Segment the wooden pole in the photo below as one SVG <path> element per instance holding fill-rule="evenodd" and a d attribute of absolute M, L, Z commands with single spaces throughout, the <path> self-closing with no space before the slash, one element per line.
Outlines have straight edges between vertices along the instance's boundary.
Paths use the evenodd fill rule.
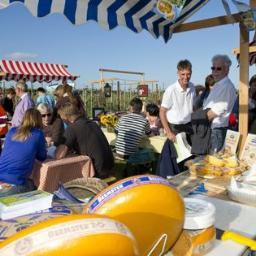
<path fill-rule="evenodd" d="M 93 114 L 93 110 L 92 112 L 93 106 L 93 91 L 92 93 L 93 89 L 93 83 L 91 83 L 91 97 L 90 101 L 91 105 L 90 103 L 91 107 L 91 116 Z"/>
<path fill-rule="evenodd" d="M 248 64 L 249 54 L 248 50 L 249 44 L 249 33 L 243 23 L 240 23 L 240 73 L 239 94 L 239 131 L 241 135 L 241 141 L 239 151 L 240 155 L 242 151 L 241 149 L 243 148 L 248 132 L 248 99 L 249 101 L 248 95 L 248 91 L 249 69 L 249 62 Z"/>
<path fill-rule="evenodd" d="M 119 112 L 120 110 L 120 83 L 121 82 L 117 81 L 117 108 Z"/>

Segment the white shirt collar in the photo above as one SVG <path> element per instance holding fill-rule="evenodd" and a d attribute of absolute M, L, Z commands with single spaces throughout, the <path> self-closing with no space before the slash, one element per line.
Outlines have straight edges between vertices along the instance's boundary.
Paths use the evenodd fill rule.
<path fill-rule="evenodd" d="M 191 84 L 189 81 L 186 91 L 184 91 L 180 84 L 178 80 L 177 81 L 175 85 L 175 86 L 179 92 L 189 92 L 191 88 Z"/>
<path fill-rule="evenodd" d="M 214 83 L 214 87 L 216 85 L 219 85 L 220 83 L 220 85 L 225 82 L 229 79 L 228 76 L 226 76 L 220 80 L 218 82 L 217 81 L 215 85 Z"/>

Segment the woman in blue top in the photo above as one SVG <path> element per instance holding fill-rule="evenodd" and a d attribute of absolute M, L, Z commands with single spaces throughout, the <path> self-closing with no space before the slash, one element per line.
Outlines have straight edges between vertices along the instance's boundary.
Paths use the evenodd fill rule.
<path fill-rule="evenodd" d="M 45 137 L 42 131 L 42 119 L 39 111 L 31 108 L 26 111 L 20 127 L 14 127 L 10 129 L 6 136 L 3 150 L 0 159 L 0 196 L 5 196 L 13 194 L 26 192 L 32 190 L 31 182 L 29 178 L 32 172 L 33 166 L 35 160 L 44 161 L 47 156 Z"/>

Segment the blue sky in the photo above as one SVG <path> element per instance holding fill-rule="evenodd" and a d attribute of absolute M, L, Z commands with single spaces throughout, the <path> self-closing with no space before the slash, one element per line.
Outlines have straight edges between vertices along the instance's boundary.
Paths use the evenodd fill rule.
<path fill-rule="evenodd" d="M 232 52 L 233 48 L 239 47 L 239 25 L 228 25 L 174 34 L 172 38 L 168 43 L 164 43 L 162 37 L 156 40 L 147 32 L 136 34 L 123 26 L 111 31 L 104 30 L 93 21 L 79 26 L 72 25 L 64 16 L 56 14 L 41 18 L 34 18 L 23 6 L 19 4 L 0 11 L 1 36 L 0 43 L 0 59 L 9 59 L 13 58 L 32 61 L 67 64 L 71 73 L 81 75 L 77 82 L 78 88 L 89 84 L 89 81 L 99 79 L 100 75 L 98 69 L 105 68 L 145 72 L 145 80 L 158 80 L 161 87 L 165 87 L 176 80 L 176 64 L 181 59 L 187 58 L 193 63 L 193 73 L 191 81 L 195 84 L 204 84 L 204 78 L 210 73 L 211 57 L 217 53 L 229 55 L 233 63 L 230 72 L 230 77 L 237 87 L 239 80 L 239 72 L 236 59 Z M 226 15 L 220 0 L 212 0 L 189 19 L 190 21 Z M 115 77 L 134 80 L 140 79 L 140 76 L 106 73 L 104 77 Z M 250 69 L 251 74 L 255 73 L 255 66 Z M 232 12 L 237 12 L 231 2 Z"/>

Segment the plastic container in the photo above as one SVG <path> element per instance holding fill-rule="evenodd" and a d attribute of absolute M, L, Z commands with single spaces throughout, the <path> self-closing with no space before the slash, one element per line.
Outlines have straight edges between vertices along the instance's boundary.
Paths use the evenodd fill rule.
<path fill-rule="evenodd" d="M 184 198 L 185 208 L 185 218 L 184 229 L 192 230 L 205 229 L 209 227 L 214 225 L 215 219 L 215 210 L 216 212 L 214 205 L 206 201 L 200 199 L 194 198 Z"/>
<path fill-rule="evenodd" d="M 199 256 L 204 255 L 210 251 L 213 247 L 216 236 L 216 230 L 214 226 L 215 218 L 215 208 L 213 204 L 201 199 L 193 198 L 184 198 L 185 206 L 185 216 L 184 231 L 189 239 L 192 246 L 192 253 L 191 255 L 195 256 Z"/>

